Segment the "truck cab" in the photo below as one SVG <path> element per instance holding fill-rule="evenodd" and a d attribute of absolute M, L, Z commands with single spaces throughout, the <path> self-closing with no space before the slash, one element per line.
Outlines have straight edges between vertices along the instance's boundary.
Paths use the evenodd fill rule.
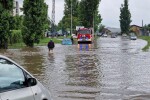
<path fill-rule="evenodd" d="M 92 43 L 93 38 L 93 34 L 92 29 L 88 28 L 80 28 L 77 32 L 77 39 L 78 43 Z"/>

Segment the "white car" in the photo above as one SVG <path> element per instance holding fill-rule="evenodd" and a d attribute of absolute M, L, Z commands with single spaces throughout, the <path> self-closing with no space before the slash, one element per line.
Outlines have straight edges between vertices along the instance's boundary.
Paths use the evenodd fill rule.
<path fill-rule="evenodd" d="M 125 34 L 122 34 L 123 37 L 127 37 L 127 34 L 123 33 Z"/>
<path fill-rule="evenodd" d="M 28 72 L 22 67 L 10 59 L 4 56 L 0 55 L 0 100 L 52 100 L 49 92 L 43 85 Z"/>
<path fill-rule="evenodd" d="M 72 37 L 76 39 L 78 37 L 74 34 L 72 34 Z"/>
<path fill-rule="evenodd" d="M 132 35 L 131 37 L 130 35 L 130 40 L 136 40 L 138 38 L 134 35 Z"/>
<path fill-rule="evenodd" d="M 103 34 L 103 37 L 107 37 L 108 36 L 105 32 L 105 34 Z"/>

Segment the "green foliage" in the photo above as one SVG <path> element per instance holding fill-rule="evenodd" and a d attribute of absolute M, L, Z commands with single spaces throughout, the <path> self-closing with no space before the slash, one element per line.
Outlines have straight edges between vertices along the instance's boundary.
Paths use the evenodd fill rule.
<path fill-rule="evenodd" d="M 15 29 L 16 25 L 15 22 L 15 18 L 12 16 L 10 16 L 9 20 L 9 24 L 10 30 L 11 30 Z"/>
<path fill-rule="evenodd" d="M 66 17 L 69 13 L 70 16 L 71 12 L 71 3 L 72 5 L 72 16 L 77 17 L 78 16 L 78 12 L 79 2 L 78 0 L 65 0 L 65 3 L 64 14 Z"/>
<path fill-rule="evenodd" d="M 50 18 L 47 18 L 47 19 L 43 26 L 44 30 L 45 31 L 50 30 L 50 27 L 51 23 Z M 43 33 L 43 35 L 44 35 L 44 34 Z"/>
<path fill-rule="evenodd" d="M 145 27 L 142 27 L 144 31 L 150 31 L 150 24 L 146 25 L 143 26 Z"/>
<path fill-rule="evenodd" d="M 7 49 L 8 47 L 8 42 L 10 35 L 10 22 L 11 18 L 10 11 L 11 11 L 13 7 L 12 4 L 13 6 L 13 1 L 11 0 L 0 0 L 0 48 L 2 48 Z"/>
<path fill-rule="evenodd" d="M 94 29 L 95 31 L 98 30 L 98 27 L 102 20 L 101 16 L 102 15 L 98 14 L 98 10 L 94 17 Z"/>
<path fill-rule="evenodd" d="M 79 25 L 79 18 L 78 17 L 79 13 L 78 15 L 79 1 L 77 0 L 65 0 L 65 1 L 64 16 L 60 22 L 58 24 L 58 30 L 63 29 L 61 30 L 66 30 L 67 28 L 71 28 L 71 3 L 72 5 L 72 23 L 73 27 L 72 25 L 73 29 L 75 29 L 75 27 Z"/>
<path fill-rule="evenodd" d="M 99 16 L 98 15 L 98 10 L 97 12 L 100 0 L 81 0 L 79 8 L 79 14 L 80 22 L 81 22 L 83 26 L 88 27 L 93 27 L 93 19 L 95 18 L 100 19 L 97 17 L 101 17 Z M 100 21 L 102 20 L 98 20 L 98 23 L 102 22 Z M 96 23 L 95 26 L 97 26 Z"/>
<path fill-rule="evenodd" d="M 120 15 L 120 25 L 122 33 L 124 33 L 128 34 L 129 32 L 130 24 L 132 21 L 131 20 L 131 16 L 130 12 L 128 8 L 128 0 L 124 0 L 124 6 L 122 3 L 120 10 L 121 14 Z"/>
<path fill-rule="evenodd" d="M 66 30 L 66 29 L 71 27 L 71 1 L 72 1 L 72 21 L 73 29 L 75 29 L 77 25 L 78 26 L 93 27 L 93 22 L 94 24 L 94 29 L 97 30 L 98 26 L 102 19 L 101 18 L 100 14 L 98 14 L 98 8 L 100 0 L 87 0 L 89 1 L 85 0 L 81 0 L 80 2 L 77 0 L 66 0 L 65 1 L 64 16 L 60 22 L 59 22 L 58 26 L 58 30 L 60 29 L 65 30 Z"/>
<path fill-rule="evenodd" d="M 106 27 L 104 25 L 100 25 L 98 30 L 99 32 L 103 32 L 103 29 Z"/>
<path fill-rule="evenodd" d="M 58 27 L 60 29 L 62 29 L 67 30 L 65 29 L 70 28 L 71 24 L 71 17 L 63 17 L 63 19 L 59 22 Z M 72 25 L 73 29 L 77 28 L 75 27 L 79 25 L 79 21 L 78 18 L 73 16 L 72 19 L 72 21 L 73 25 L 72 23 L 73 27 Z"/>
<path fill-rule="evenodd" d="M 23 23 L 22 32 L 23 40 L 26 45 L 30 47 L 33 47 L 34 45 L 34 43 L 39 43 L 40 41 L 39 42 L 40 38 L 43 36 L 44 26 L 45 22 L 46 24 L 47 18 L 47 11 L 48 7 L 44 2 L 44 0 L 24 0 L 23 8 L 24 14 L 24 19 Z"/>
<path fill-rule="evenodd" d="M 150 46 L 150 37 L 148 36 L 140 36 L 142 37 L 138 37 L 140 38 L 147 41 L 147 45 L 141 50 L 145 51 L 148 51 Z"/>
<path fill-rule="evenodd" d="M 13 0 L 0 0 L 0 5 L 1 3 L 3 7 L 6 11 L 7 10 L 11 11 L 13 8 Z"/>
<path fill-rule="evenodd" d="M 15 15 L 13 19 L 14 21 L 14 28 L 13 29 L 17 30 L 21 30 L 23 22 L 23 16 L 16 15 L 16 17 Z"/>
<path fill-rule="evenodd" d="M 21 30 L 12 30 L 11 33 L 10 38 L 10 42 L 11 44 L 18 43 L 22 42 L 22 35 Z"/>

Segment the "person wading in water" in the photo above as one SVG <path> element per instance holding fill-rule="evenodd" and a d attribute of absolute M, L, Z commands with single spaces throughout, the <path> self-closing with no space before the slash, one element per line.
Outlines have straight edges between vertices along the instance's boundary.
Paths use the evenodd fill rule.
<path fill-rule="evenodd" d="M 47 45 L 49 50 L 49 53 L 53 53 L 53 50 L 55 46 L 54 42 L 51 40 L 50 40 Z"/>

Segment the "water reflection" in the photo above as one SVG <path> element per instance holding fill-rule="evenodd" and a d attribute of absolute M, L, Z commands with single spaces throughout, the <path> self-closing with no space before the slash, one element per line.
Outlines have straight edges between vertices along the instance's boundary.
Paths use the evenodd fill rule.
<path fill-rule="evenodd" d="M 9 57 L 14 60 L 21 65 L 27 70 L 31 73 L 36 77 L 40 79 L 42 79 L 43 76 L 44 78 L 45 67 L 43 63 L 44 63 L 44 60 L 43 55 L 40 54 L 41 52 L 39 47 L 31 48 L 25 47 L 27 48 L 17 49 L 10 49 L 3 51 L 5 50 L 1 50 L 0 53 L 4 53 L 2 54 L 8 57 Z"/>
<path fill-rule="evenodd" d="M 101 73 L 99 73 L 98 66 L 96 65 L 100 65 L 97 63 L 100 63 L 98 59 L 97 59 L 95 54 L 78 54 L 76 55 L 67 55 L 66 58 L 66 67 L 65 71 L 68 77 L 67 81 L 65 83 L 66 86 L 71 88 L 68 90 L 63 90 L 63 92 L 61 96 L 59 97 L 74 99 L 72 98 L 81 99 L 90 99 L 94 100 L 95 98 L 94 94 L 95 95 L 101 91 L 97 89 L 96 88 L 100 86 Z M 86 86 L 86 90 L 85 88 Z M 74 94 L 76 95 L 73 95 Z"/>
<path fill-rule="evenodd" d="M 92 44 L 78 44 L 77 46 L 80 52 L 81 51 L 88 51 L 92 49 Z"/>

